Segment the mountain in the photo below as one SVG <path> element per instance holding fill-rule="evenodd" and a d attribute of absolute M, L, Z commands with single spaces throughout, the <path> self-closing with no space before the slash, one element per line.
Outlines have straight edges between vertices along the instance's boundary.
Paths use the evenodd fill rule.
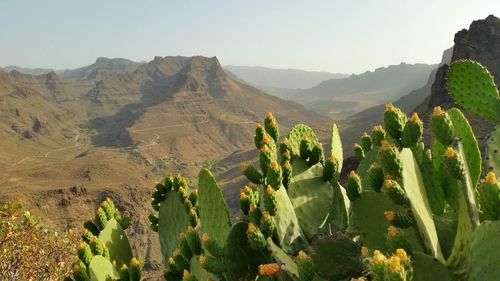
<path fill-rule="evenodd" d="M 54 70 L 50 69 L 40 68 L 27 68 L 16 66 L 14 66 L 10 65 L 12 66 L 0 67 L 0 70 L 7 72 L 16 71 L 25 74 L 36 75 L 40 75 L 48 73 Z"/>
<path fill-rule="evenodd" d="M 92 79 L 101 80 L 104 78 L 110 77 L 113 74 L 123 73 L 127 72 L 132 71 L 138 68 L 142 63 L 135 62 L 127 59 L 119 58 L 109 58 L 101 57 L 97 58 L 96 62 L 88 66 L 70 70 L 61 71 L 60 75 L 62 79 Z"/>
<path fill-rule="evenodd" d="M 308 89 L 326 80 L 340 78 L 348 77 L 348 74 L 311 71 L 307 71 L 295 69 L 275 69 L 258 66 L 253 67 L 245 66 L 238 66 L 228 65 L 223 68 L 250 84 L 268 93 L 281 97 L 285 97 L 295 93 L 301 89 Z"/>
<path fill-rule="evenodd" d="M 326 114 L 334 119 L 343 119 L 347 117 L 370 107 L 398 99 L 412 90 L 424 86 L 432 70 L 436 68 L 436 65 L 418 64 L 410 64 L 402 63 L 399 65 L 391 65 L 387 67 L 382 67 L 357 75 L 352 75 L 346 78 L 338 79 L 332 79 L 325 81 L 314 87 L 297 93 L 289 98 L 290 99 L 304 105 L 309 109 L 318 112 Z"/>
<path fill-rule="evenodd" d="M 80 228 L 84 220 L 92 216 L 93 211 L 102 199 L 109 197 L 113 199 L 120 210 L 125 210 L 133 217 L 132 238 L 134 251 L 146 260 L 145 270 L 160 272 L 161 259 L 159 242 L 154 232 L 147 231 L 150 208 L 150 191 L 156 181 L 162 178 L 169 171 L 181 173 L 190 179 L 193 186 L 197 185 L 197 175 L 201 167 L 210 166 L 219 179 L 235 169 L 243 158 L 234 156 L 242 154 L 254 159 L 253 138 L 256 123 L 261 122 L 267 113 L 273 111 L 284 132 L 293 124 L 301 122 L 312 124 L 321 136 L 326 134 L 329 122 L 327 118 L 307 111 L 300 105 L 271 96 L 253 87 L 234 79 L 223 70 L 217 58 L 197 57 L 156 57 L 151 61 L 124 72 L 114 72 L 101 79 L 88 79 L 89 75 L 74 76 L 81 78 L 64 79 L 54 72 L 36 76 L 23 74 L 17 71 L 7 72 L 0 71 L 0 166 L 0 203 L 12 199 L 19 200 L 44 218 L 44 222 L 59 229 Z M 235 181 L 222 180 L 224 190 L 240 188 Z"/>

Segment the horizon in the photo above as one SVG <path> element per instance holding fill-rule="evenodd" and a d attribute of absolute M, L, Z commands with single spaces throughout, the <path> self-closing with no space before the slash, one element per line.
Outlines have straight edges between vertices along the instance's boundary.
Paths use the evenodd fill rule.
<path fill-rule="evenodd" d="M 492 14 L 498 16 L 500 9 L 500 1 L 484 0 L 474 2 L 446 0 L 424 6 L 422 2 L 408 3 L 392 0 L 383 2 L 369 1 L 363 4 L 345 3 L 338 1 L 315 1 L 313 5 L 306 6 L 282 1 L 271 3 L 256 1 L 249 3 L 222 1 L 211 2 L 156 2 L 146 5 L 131 3 L 127 5 L 117 1 L 80 3 L 40 2 L 30 1 L 0 3 L 0 24 L 5 27 L 0 32 L 1 38 L 8 38 L 0 48 L 0 64 L 6 67 L 11 65 L 28 68 L 44 68 L 58 70 L 73 69 L 92 64 L 98 57 L 123 58 L 138 62 L 149 61 L 155 56 L 216 56 L 223 65 L 260 67 L 336 73 L 357 74 L 404 62 L 408 64 L 436 64 L 440 62 L 443 51 L 452 46 L 455 33 L 464 28 L 468 28 L 473 20 L 483 19 Z M 31 4 L 32 9 L 25 11 L 26 2 Z"/>

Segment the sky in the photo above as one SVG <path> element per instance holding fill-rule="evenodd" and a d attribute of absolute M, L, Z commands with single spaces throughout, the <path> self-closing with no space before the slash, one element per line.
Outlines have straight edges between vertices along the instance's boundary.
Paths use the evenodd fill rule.
<path fill-rule="evenodd" d="M 393 64 L 406 63 L 439 63 L 443 50 L 452 46 L 455 32 L 468 27 L 473 20 L 485 18 L 491 13 L 500 18 L 500 0 L 313 0 L 296 1 L 292 0 L 155 0 L 141 1 L 107 0 L 66 1 L 52 0 L 0 0 L 0 66 L 12 65 L 58 69 L 75 68 L 93 63 L 97 57 L 122 57 L 137 61 L 150 61 L 156 56 L 185 55 L 217 56 L 222 65 L 264 66 L 274 68 L 287 68 L 344 73 L 358 73 Z"/>

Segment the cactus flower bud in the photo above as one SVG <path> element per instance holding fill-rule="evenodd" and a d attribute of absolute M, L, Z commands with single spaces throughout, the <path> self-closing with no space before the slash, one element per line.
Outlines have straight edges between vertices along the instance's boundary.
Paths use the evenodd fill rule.
<path fill-rule="evenodd" d="M 257 184 L 261 184 L 263 181 L 263 177 L 253 166 L 246 164 L 244 164 L 242 165 L 243 173 L 248 180 L 253 183 Z"/>
<path fill-rule="evenodd" d="M 284 187 L 287 188 L 290 184 L 293 174 L 293 170 L 291 165 L 289 161 L 285 161 L 282 165 L 282 174 L 283 178 L 282 182 Z"/>
<path fill-rule="evenodd" d="M 368 132 L 364 132 L 363 136 L 361 138 L 361 145 L 364 151 L 367 152 L 371 151 L 372 147 L 372 141 L 371 137 L 366 133 Z"/>
<path fill-rule="evenodd" d="M 87 229 L 85 228 L 82 233 L 82 238 L 84 242 L 89 243 L 92 241 L 95 236 L 94 234 Z"/>
<path fill-rule="evenodd" d="M 360 177 L 356 173 L 355 171 L 351 171 L 349 174 L 348 179 L 346 191 L 348 197 L 350 201 L 354 201 L 358 198 L 359 198 L 362 191 L 362 186 Z"/>
<path fill-rule="evenodd" d="M 462 158 L 460 154 L 458 154 L 456 150 L 451 147 L 448 147 L 444 155 L 443 162 L 447 168 L 448 171 L 451 176 L 457 179 L 464 179 L 465 177 L 465 172 L 464 163 Z"/>
<path fill-rule="evenodd" d="M 258 269 L 260 277 L 261 276 L 273 276 L 279 273 L 281 269 L 279 264 L 275 263 L 271 263 L 269 264 L 263 264 L 259 265 Z"/>
<path fill-rule="evenodd" d="M 314 277 L 315 273 L 313 266 L 312 258 L 303 251 L 299 251 L 296 261 L 300 281 L 312 281 Z"/>
<path fill-rule="evenodd" d="M 397 140 L 401 138 L 403 131 L 405 125 L 407 121 L 407 117 L 400 109 L 395 107 L 391 102 L 386 105 L 386 110 L 384 114 L 384 123 L 388 133 L 393 138 Z"/>
<path fill-rule="evenodd" d="M 279 128 L 275 118 L 271 112 L 269 112 L 266 117 L 264 123 L 265 129 L 268 134 L 272 137 L 275 142 L 277 142 L 279 138 Z"/>
<path fill-rule="evenodd" d="M 310 155 L 309 162 L 310 165 L 314 165 L 318 163 L 324 163 L 324 151 L 322 143 L 318 143 L 317 145 L 313 147 Z"/>
<path fill-rule="evenodd" d="M 79 247 L 77 251 L 77 254 L 80 260 L 81 260 L 87 265 L 89 265 L 93 257 L 92 251 L 89 245 L 86 243 L 82 241 L 81 243 L 80 241 Z"/>
<path fill-rule="evenodd" d="M 198 259 L 201 266 L 207 271 L 214 274 L 219 274 L 224 273 L 225 269 L 224 263 L 222 258 L 218 258 L 210 255 L 200 255 Z"/>
<path fill-rule="evenodd" d="M 385 192 L 394 203 L 400 205 L 404 205 L 408 203 L 408 199 L 405 191 L 396 181 L 387 179 L 389 180 L 385 180 L 384 185 L 385 189 L 384 190 Z"/>
<path fill-rule="evenodd" d="M 263 145 L 262 139 L 263 139 L 265 133 L 266 133 L 264 128 L 261 124 L 257 124 L 256 127 L 255 132 L 254 143 L 257 149 L 261 149 Z"/>
<path fill-rule="evenodd" d="M 286 150 L 282 153 L 281 154 L 281 164 L 282 164 L 288 161 L 289 163 L 291 160 L 291 155 L 290 150 Z"/>
<path fill-rule="evenodd" d="M 193 189 L 189 191 L 188 199 L 194 207 L 197 203 L 198 195 L 198 191 L 197 189 Z"/>
<path fill-rule="evenodd" d="M 263 201 L 266 212 L 267 211 L 272 215 L 274 215 L 277 211 L 278 205 L 276 197 L 276 191 L 269 185 L 268 185 L 263 195 Z"/>
<path fill-rule="evenodd" d="M 414 220 L 412 216 L 408 214 L 399 213 L 392 211 L 386 211 L 388 212 L 384 212 L 384 215 L 390 224 L 393 226 L 404 229 L 409 227 L 413 225 L 414 224 Z"/>
<path fill-rule="evenodd" d="M 106 214 L 107 220 L 114 218 L 115 206 L 111 199 L 107 198 L 106 200 L 102 202 L 101 206 Z"/>
<path fill-rule="evenodd" d="M 368 257 L 370 255 L 369 253 L 369 249 L 367 247 L 363 246 L 361 249 L 361 256 L 364 258 Z"/>
<path fill-rule="evenodd" d="M 188 260 L 191 259 L 191 258 L 193 254 L 189 246 L 185 232 L 181 232 L 178 237 L 179 247 L 183 256 L 185 256 Z"/>
<path fill-rule="evenodd" d="M 449 146 L 452 142 L 453 133 L 452 128 L 452 122 L 449 116 L 446 112 L 442 110 L 440 106 L 434 107 L 434 109 L 430 122 L 431 131 L 437 141 L 446 146 Z"/>
<path fill-rule="evenodd" d="M 119 273 L 120 279 L 118 280 L 123 281 L 130 281 L 130 275 L 128 266 L 125 264 L 123 264 L 120 269 Z"/>
<path fill-rule="evenodd" d="M 411 253 L 411 246 L 405 234 L 402 232 L 396 227 L 391 225 L 387 230 L 387 242 L 389 247 L 392 252 L 396 251 L 396 249 L 404 249 L 406 252 Z"/>
<path fill-rule="evenodd" d="M 252 204 L 251 203 L 249 210 L 249 217 L 250 221 L 256 225 L 260 225 L 260 221 L 262 214 L 262 213 L 259 207 L 256 206 L 258 205 Z"/>
<path fill-rule="evenodd" d="M 86 281 L 90 280 L 90 279 L 87 272 L 87 268 L 86 266 L 81 260 L 77 259 L 76 259 L 72 267 L 73 271 L 73 277 L 75 280 L 76 281 Z"/>
<path fill-rule="evenodd" d="M 250 201 L 248 196 L 246 193 L 242 192 L 240 192 L 240 209 L 242 210 L 243 214 L 248 215 L 250 205 Z"/>
<path fill-rule="evenodd" d="M 264 236 L 261 232 L 253 223 L 249 223 L 248 226 L 247 232 L 247 236 L 249 243 L 250 247 L 255 250 L 261 250 L 265 248 L 266 246 L 266 240 Z"/>
<path fill-rule="evenodd" d="M 384 177 L 383 170 L 377 162 L 374 162 L 370 167 L 368 171 L 368 178 L 372 187 L 376 192 L 380 192 L 381 189 L 384 183 Z"/>
<path fill-rule="evenodd" d="M 281 186 L 283 178 L 282 175 L 282 171 L 280 165 L 275 161 L 270 164 L 270 165 L 267 170 L 267 182 L 273 189 L 278 190 Z"/>
<path fill-rule="evenodd" d="M 223 250 L 216 240 L 212 239 L 207 233 L 204 233 L 201 239 L 203 247 L 213 256 L 218 258 L 222 258 L 223 256 Z"/>
<path fill-rule="evenodd" d="M 191 208 L 188 213 L 189 214 L 189 218 L 190 224 L 193 228 L 194 227 L 197 225 L 198 219 L 198 215 L 195 209 L 193 208 Z"/>
<path fill-rule="evenodd" d="M 300 157 L 301 159 L 306 160 L 310 157 L 311 151 L 311 142 L 306 135 L 302 140 L 301 140 L 299 149 L 300 153 Z"/>
<path fill-rule="evenodd" d="M 364 159 L 365 155 L 363 148 L 358 144 L 356 142 L 353 147 L 355 157 L 360 161 Z"/>
<path fill-rule="evenodd" d="M 262 211 L 262 216 L 260 222 L 260 228 L 263 234 L 266 238 L 271 237 L 274 233 L 276 229 L 276 224 L 274 218 L 268 211 L 264 211 L 263 213 Z"/>
<path fill-rule="evenodd" d="M 189 226 L 186 235 L 186 237 L 188 245 L 193 254 L 198 255 L 201 253 L 201 241 L 199 237 L 197 232 L 194 230 L 192 226 Z"/>
<path fill-rule="evenodd" d="M 103 229 L 104 229 L 108 220 L 106 214 L 102 208 L 100 207 L 99 207 L 95 216 L 95 218 L 98 228 L 102 230 Z"/>
<path fill-rule="evenodd" d="M 387 174 L 393 177 L 397 178 L 401 177 L 402 173 L 402 165 L 398 149 L 394 146 L 390 144 L 387 140 L 381 140 L 381 146 L 379 150 L 379 156 L 381 163 L 382 167 Z"/>
<path fill-rule="evenodd" d="M 417 113 L 413 113 L 409 120 L 407 121 L 403 131 L 402 138 L 402 143 L 403 147 L 407 147 L 409 148 L 414 146 L 422 139 L 423 131 L 423 123 L 420 119 Z"/>
<path fill-rule="evenodd" d="M 272 153 L 270 149 L 267 145 L 263 145 L 260 151 L 259 161 L 261 168 L 261 169 L 264 174 L 264 177 L 267 173 L 268 167 L 270 166 L 273 161 L 272 160 Z"/>
<path fill-rule="evenodd" d="M 371 133 L 372 145 L 375 146 L 380 146 L 382 140 L 386 139 L 386 133 L 384 129 L 381 125 L 374 126 Z"/>
<path fill-rule="evenodd" d="M 282 155 L 287 151 L 292 151 L 290 144 L 288 140 L 289 139 L 285 137 L 280 144 L 279 147 L 280 154 Z"/>
<path fill-rule="evenodd" d="M 327 160 L 326 159 L 325 164 L 323 170 L 323 180 L 326 181 L 338 181 L 340 173 L 339 164 L 337 159 L 333 156 L 332 156 Z"/>
<path fill-rule="evenodd" d="M 104 256 L 105 248 L 104 250 L 105 246 L 99 239 L 99 238 L 94 236 L 91 242 L 90 241 L 90 246 L 91 250 L 94 255 L 100 255 Z"/>
<path fill-rule="evenodd" d="M 135 257 L 131 259 L 129 271 L 130 273 L 130 280 L 133 281 L 139 281 L 141 280 L 142 262 L 141 262 L 137 259 Z"/>
<path fill-rule="evenodd" d="M 489 172 L 484 179 L 480 184 L 478 188 L 481 207 L 486 219 L 495 221 L 500 218 L 500 187 L 497 181 L 496 176 L 494 172 Z"/>

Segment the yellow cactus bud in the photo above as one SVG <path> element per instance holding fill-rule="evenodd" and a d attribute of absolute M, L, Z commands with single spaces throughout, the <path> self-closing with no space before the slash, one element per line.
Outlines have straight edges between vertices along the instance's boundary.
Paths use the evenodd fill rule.
<path fill-rule="evenodd" d="M 457 153 L 452 147 L 448 147 L 445 153 L 445 157 L 448 158 L 452 158 L 456 157 Z"/>
<path fill-rule="evenodd" d="M 274 189 L 269 185 L 268 185 L 265 191 L 268 195 L 272 195 L 274 193 Z"/>
<path fill-rule="evenodd" d="M 357 173 L 353 170 L 351 170 L 349 174 L 350 177 L 356 177 L 357 175 Z"/>
<path fill-rule="evenodd" d="M 196 210 L 193 208 L 192 207 L 189 211 L 190 216 L 191 215 L 195 215 L 196 214 Z"/>
<path fill-rule="evenodd" d="M 396 251 L 396 255 L 404 262 L 409 261 L 409 258 L 405 250 L 400 248 L 399 247 Z"/>
<path fill-rule="evenodd" d="M 368 257 L 369 255 L 369 249 L 367 247 L 363 246 L 361 249 L 361 256 L 364 257 Z"/>
<path fill-rule="evenodd" d="M 242 188 L 241 192 L 246 193 L 244 194 L 249 194 L 251 192 L 251 188 L 248 186 L 246 186 Z"/>
<path fill-rule="evenodd" d="M 422 122 L 417 113 L 415 112 L 411 115 L 410 120 L 415 123 L 419 123 Z"/>
<path fill-rule="evenodd" d="M 393 237 L 399 234 L 400 233 L 399 229 L 393 226 L 390 226 L 387 231 L 388 235 L 392 237 Z"/>
<path fill-rule="evenodd" d="M 277 274 L 281 269 L 280 265 L 276 263 L 273 263 L 269 264 L 263 264 L 259 265 L 259 275 L 264 276 L 273 276 Z"/>
<path fill-rule="evenodd" d="M 362 137 L 364 138 L 369 137 L 368 133 L 366 132 L 364 132 Z"/>
<path fill-rule="evenodd" d="M 141 263 L 137 258 L 133 257 L 130 263 L 130 265 L 136 266 L 140 266 Z"/>
<path fill-rule="evenodd" d="M 485 178 L 484 182 L 491 185 L 497 184 L 497 179 L 495 173 L 491 171 L 491 172 L 488 173 Z"/>
<path fill-rule="evenodd" d="M 186 238 L 186 234 L 183 232 L 182 231 L 179 235 L 179 239 L 183 239 Z"/>
<path fill-rule="evenodd" d="M 79 248 L 82 249 L 83 249 L 88 245 L 84 242 L 82 240 L 79 244 Z"/>
<path fill-rule="evenodd" d="M 391 256 L 391 257 L 389 261 L 389 267 L 391 271 L 395 272 L 399 272 L 403 269 L 402 268 L 400 261 L 400 258 L 397 256 Z"/>
<path fill-rule="evenodd" d="M 353 146 L 354 149 L 359 148 L 357 147 L 361 148 L 361 146 L 357 143 L 356 142 Z"/>
<path fill-rule="evenodd" d="M 205 244 L 210 240 L 210 237 L 207 233 L 203 233 L 201 239 L 202 243 Z"/>
<path fill-rule="evenodd" d="M 204 265 L 206 261 L 206 257 L 204 255 L 200 255 L 198 259 L 200 264 L 200 265 L 204 266 Z"/>
<path fill-rule="evenodd" d="M 125 264 L 124 263 L 121 267 L 121 270 L 126 271 L 124 270 L 128 270 L 128 266 Z"/>
<path fill-rule="evenodd" d="M 195 229 L 191 226 L 188 226 L 188 230 L 186 231 L 191 232 L 195 231 L 193 230 Z"/>
<path fill-rule="evenodd" d="M 117 260 L 114 260 L 111 262 L 114 268 L 115 267 L 117 266 L 116 261 Z"/>
<path fill-rule="evenodd" d="M 271 150 L 269 148 L 266 144 L 264 144 L 261 149 L 261 152 L 263 153 L 267 153 Z"/>
<path fill-rule="evenodd" d="M 184 269 L 183 272 L 183 279 L 188 279 L 190 275 L 190 272 L 188 270 Z"/>
<path fill-rule="evenodd" d="M 392 222 L 395 218 L 396 217 L 396 213 L 393 211 L 388 211 L 384 212 L 384 215 L 386 219 L 390 222 Z"/>
<path fill-rule="evenodd" d="M 279 169 L 279 163 L 278 165 L 277 161 L 275 161 L 271 163 L 271 168 L 275 170 Z"/>
<path fill-rule="evenodd" d="M 271 218 L 271 216 L 269 212 L 268 211 L 264 211 L 263 213 L 262 211 L 262 218 L 267 221 L 268 220 L 272 219 Z"/>
<path fill-rule="evenodd" d="M 299 251 L 297 258 L 298 260 L 302 260 L 302 261 L 306 260 L 310 260 L 311 258 L 310 256 L 305 253 L 305 252 L 301 250 L 302 251 Z"/>
<path fill-rule="evenodd" d="M 329 156 L 329 161 L 333 162 L 337 162 L 337 158 L 335 156 L 331 156 L 330 158 Z"/>
<path fill-rule="evenodd" d="M 248 226 L 247 232 L 249 233 L 253 233 L 257 231 L 257 230 L 256 226 L 252 223 L 249 223 Z"/>
<path fill-rule="evenodd" d="M 391 103 L 387 103 L 386 106 L 386 111 L 394 111 L 395 109 L 394 105 Z"/>
<path fill-rule="evenodd" d="M 240 199 L 241 201 L 245 201 L 248 200 L 248 196 L 243 192 L 240 192 Z"/>
<path fill-rule="evenodd" d="M 256 128 L 261 129 L 263 129 L 262 123 L 261 125 L 259 122 L 256 126 Z"/>
<path fill-rule="evenodd" d="M 385 139 L 381 141 L 381 149 L 384 151 L 389 149 L 393 146 Z"/>
<path fill-rule="evenodd" d="M 263 138 L 263 142 L 266 143 L 271 141 L 272 139 L 272 138 L 269 134 L 265 133 L 267 134 L 264 134 Z"/>
<path fill-rule="evenodd" d="M 435 116 L 439 116 L 444 114 L 444 113 L 441 107 L 440 106 L 436 106 L 435 108 L 434 106 L 433 113 L 432 115 Z"/>
<path fill-rule="evenodd" d="M 372 264 L 383 264 L 387 259 L 379 250 L 375 250 L 374 253 L 372 260 L 371 259 Z"/>
<path fill-rule="evenodd" d="M 380 164 L 376 162 L 374 163 L 370 166 L 370 169 L 376 169 L 380 168 Z"/>
<path fill-rule="evenodd" d="M 174 249 L 174 250 L 172 254 L 172 256 L 176 256 L 181 254 L 182 253 L 180 249 L 181 248 L 178 248 Z"/>
<path fill-rule="evenodd" d="M 245 171 L 248 169 L 249 165 L 245 163 L 241 165 L 242 170 Z"/>
<path fill-rule="evenodd" d="M 373 130 L 379 132 L 384 132 L 384 130 L 382 126 L 381 125 L 378 125 L 374 126 Z"/>
<path fill-rule="evenodd" d="M 388 189 L 389 189 L 395 186 L 395 181 L 388 179 L 387 178 L 384 182 L 384 186 Z"/>

